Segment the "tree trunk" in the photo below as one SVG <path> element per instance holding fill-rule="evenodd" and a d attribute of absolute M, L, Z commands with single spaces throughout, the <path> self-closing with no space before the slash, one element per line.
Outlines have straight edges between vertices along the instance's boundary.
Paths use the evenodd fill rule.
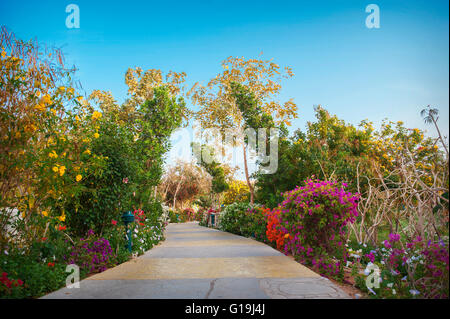
<path fill-rule="evenodd" d="M 438 126 L 436 121 L 433 115 L 432 118 L 432 119 L 438 134 L 440 140 L 442 145 L 443 145 L 445 151 L 447 156 L 447 163 L 448 165 L 449 157 L 449 152 L 443 139 L 441 135 L 441 133 Z"/>
<path fill-rule="evenodd" d="M 179 190 L 184 177 L 183 175 L 180 179 L 180 180 L 178 184 L 174 195 L 173 204 L 173 209 L 175 210 L 176 201 L 176 197 Z"/>
<path fill-rule="evenodd" d="M 250 203 L 253 204 L 254 202 L 254 190 L 252 184 L 251 184 L 248 172 L 247 160 L 246 151 L 246 147 L 244 143 L 243 147 L 244 165 L 245 175 L 248 187 L 249 187 L 250 195 Z"/>

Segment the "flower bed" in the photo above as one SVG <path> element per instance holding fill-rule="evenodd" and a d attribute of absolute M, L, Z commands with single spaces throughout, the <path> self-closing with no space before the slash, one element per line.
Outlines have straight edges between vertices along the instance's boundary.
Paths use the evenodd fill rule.
<path fill-rule="evenodd" d="M 0 256 L 0 298 L 36 298 L 65 286 L 68 274 L 66 270 L 66 265 L 75 264 L 80 268 L 80 280 L 91 274 L 101 272 L 128 260 L 131 256 L 126 247 L 125 226 L 114 218 L 105 232 L 101 235 L 97 235 L 92 229 L 87 232 L 86 236 L 76 239 L 71 238 L 57 227 L 47 237 L 35 242 L 30 249 L 12 247 L 3 251 Z M 164 217 L 157 212 L 145 214 L 143 210 L 134 210 L 136 222 L 131 224 L 133 237 L 132 254 L 141 255 L 163 239 L 163 230 L 166 224 Z"/>
<path fill-rule="evenodd" d="M 347 226 L 354 222 L 358 215 L 356 208 L 360 196 L 345 191 L 346 184 L 339 184 L 335 182 L 306 180 L 304 185 L 284 194 L 284 200 L 273 210 L 241 203 L 236 203 L 226 206 L 222 213 L 220 229 L 240 235 L 251 237 L 269 244 L 326 277 L 341 281 L 350 282 L 373 298 L 449 298 L 449 250 L 448 237 L 441 239 L 437 242 L 425 242 L 420 236 L 410 240 L 393 233 L 378 247 L 355 243 L 348 240 Z"/>

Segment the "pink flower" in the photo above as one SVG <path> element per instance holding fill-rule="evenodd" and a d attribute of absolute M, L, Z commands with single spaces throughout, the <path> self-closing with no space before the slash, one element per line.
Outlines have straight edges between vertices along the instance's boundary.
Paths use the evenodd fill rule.
<path fill-rule="evenodd" d="M 384 242 L 384 246 L 389 249 L 390 248 L 392 247 L 388 240 L 385 240 Z"/>
<path fill-rule="evenodd" d="M 396 242 L 400 240 L 400 235 L 398 234 L 389 234 L 389 242 Z"/>

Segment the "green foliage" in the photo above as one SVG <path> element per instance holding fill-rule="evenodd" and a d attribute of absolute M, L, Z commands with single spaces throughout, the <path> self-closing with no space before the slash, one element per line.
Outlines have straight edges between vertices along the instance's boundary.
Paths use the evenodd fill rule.
<path fill-rule="evenodd" d="M 205 210 L 207 210 L 210 206 L 211 208 L 212 202 L 210 196 L 202 195 L 200 195 L 194 203 L 195 204 L 199 206 Z"/>
<path fill-rule="evenodd" d="M 316 122 L 308 122 L 308 128 L 306 133 L 299 130 L 295 131 L 292 137 L 288 138 L 288 130 L 284 127 L 280 127 L 279 154 L 278 170 L 273 174 L 264 174 L 260 172 L 255 172 L 256 184 L 256 200 L 268 207 L 274 208 L 282 199 L 281 193 L 295 188 L 299 182 L 313 176 L 319 179 L 326 180 L 348 181 L 348 190 L 356 192 L 356 166 L 360 165 L 359 169 L 363 170 L 367 167 L 369 159 L 368 152 L 368 144 L 371 134 L 371 130 L 360 130 L 329 114 L 324 108 L 316 107 Z"/>
<path fill-rule="evenodd" d="M 162 208 L 160 202 L 154 201 L 148 211 L 138 210 L 134 211 L 135 217 L 135 221 L 132 225 L 132 250 L 139 255 L 143 254 L 163 239 L 164 222 L 162 218 Z"/>
<path fill-rule="evenodd" d="M 85 187 L 85 191 L 72 199 L 67 205 L 65 209 L 67 216 L 67 224 L 73 233 L 80 236 L 86 233 L 89 229 L 93 229 L 96 233 L 101 233 L 106 225 L 112 219 L 119 219 L 121 214 L 120 207 L 130 207 L 131 190 L 134 185 L 130 182 L 136 179 L 136 160 L 132 144 L 132 138 L 125 128 L 106 120 L 100 128 L 100 137 L 94 141 L 93 151 L 106 157 L 106 166 L 98 176 L 88 176 L 79 182 Z M 124 184 L 124 178 L 128 178 L 129 182 Z"/>
<path fill-rule="evenodd" d="M 235 203 L 227 206 L 220 212 L 220 229 L 224 231 L 248 237 L 253 237 L 260 240 L 265 238 L 266 223 L 262 213 L 261 208 L 255 206 L 248 203 Z"/>
<path fill-rule="evenodd" d="M 99 126 L 99 137 L 93 140 L 93 152 L 106 158 L 105 167 L 98 174 L 89 176 L 78 182 L 84 186 L 84 191 L 75 197 L 66 205 L 67 223 L 73 233 L 80 236 L 91 229 L 99 233 L 103 232 L 111 219 L 119 219 L 123 211 L 129 210 L 134 206 L 144 208 L 147 212 L 148 200 L 151 196 L 151 187 L 157 185 L 162 174 L 163 156 L 170 146 L 169 138 L 172 132 L 181 124 L 183 111 L 185 107 L 184 101 L 170 96 L 168 88 L 158 87 L 154 89 L 153 98 L 142 104 L 136 111 L 132 122 L 125 123 L 115 122 L 115 113 L 106 113 Z M 131 133 L 136 130 L 140 133 L 138 137 Z"/>
<path fill-rule="evenodd" d="M 249 128 L 257 129 L 260 128 L 270 128 L 275 126 L 273 119 L 271 115 L 264 112 L 260 104 L 253 93 L 247 88 L 241 84 L 232 81 L 231 86 L 232 96 L 235 98 L 236 104 L 241 112 L 243 118 L 245 123 L 244 125 L 244 129 Z"/>
<path fill-rule="evenodd" d="M 209 146 L 205 145 L 198 145 L 197 143 L 193 143 L 192 148 L 196 150 L 195 154 L 201 154 L 207 151 L 213 159 L 210 163 L 205 162 L 201 155 L 197 160 L 199 165 L 205 168 L 206 171 L 211 175 L 212 179 L 212 193 L 218 194 L 228 190 L 229 186 L 226 181 L 225 172 L 224 168 L 219 164 L 221 163 L 216 162 L 214 158 L 215 154 L 213 149 Z"/>
<path fill-rule="evenodd" d="M 161 177 L 162 173 L 163 156 L 168 150 L 170 146 L 170 136 L 174 130 L 182 124 L 183 115 L 186 109 L 184 100 L 171 95 L 168 87 L 162 86 L 153 89 L 153 99 L 147 101 L 137 110 L 136 121 L 132 119 L 130 125 L 136 126 L 136 129 L 139 133 L 135 142 L 134 152 L 139 155 L 138 162 L 141 166 L 137 174 L 138 178 L 137 183 L 139 189 L 145 189 L 151 186 L 157 185 Z"/>
<path fill-rule="evenodd" d="M 169 210 L 169 215 L 170 223 L 177 223 L 179 222 L 179 218 L 176 213 L 172 210 Z"/>
<path fill-rule="evenodd" d="M 31 253 L 27 253 L 20 249 L 13 249 L 9 251 L 8 255 L 0 254 L 0 274 L 4 272 L 11 278 L 16 280 L 19 279 L 23 281 L 23 287 L 17 287 L 10 293 L 2 290 L 2 284 L 0 281 L 0 298 L 29 298 L 42 296 L 44 294 L 62 288 L 65 284 L 67 273 L 65 273 L 66 265 L 57 263 L 52 267 L 48 265 L 48 262 L 54 262 L 53 256 L 50 257 L 50 253 L 45 254 L 49 257 L 40 258 L 39 251 L 47 252 L 51 251 L 53 244 L 43 245 L 39 247 L 35 247 Z"/>

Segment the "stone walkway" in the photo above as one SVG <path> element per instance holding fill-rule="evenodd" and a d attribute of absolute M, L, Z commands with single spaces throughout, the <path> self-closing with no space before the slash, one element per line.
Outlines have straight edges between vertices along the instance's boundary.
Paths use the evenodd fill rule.
<path fill-rule="evenodd" d="M 195 299 L 242 298 L 246 299 L 287 298 L 350 298 L 344 292 L 327 280 L 269 246 L 251 239 L 212 229 L 199 226 L 197 222 L 180 224 L 169 224 L 166 231 L 166 240 L 143 255 L 104 272 L 90 277 L 80 282 L 80 288 L 67 289 L 63 288 L 42 298 L 142 298 Z"/>

